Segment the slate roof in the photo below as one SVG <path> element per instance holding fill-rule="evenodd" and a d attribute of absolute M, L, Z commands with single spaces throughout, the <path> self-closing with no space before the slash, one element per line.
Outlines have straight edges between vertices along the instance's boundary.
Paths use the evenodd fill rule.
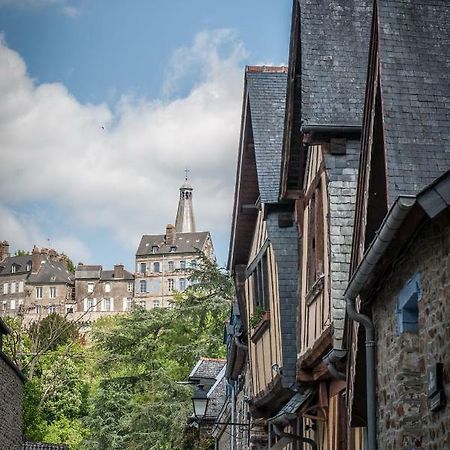
<path fill-rule="evenodd" d="M 246 77 L 255 152 L 259 190 L 262 203 L 276 203 L 278 200 L 284 127 L 287 80 L 287 67 L 248 67 L 246 71 Z"/>
<path fill-rule="evenodd" d="M 57 284 L 66 283 L 71 283 L 73 275 L 68 271 L 64 263 L 59 261 L 54 261 L 47 258 L 42 261 L 38 273 L 31 273 L 28 278 L 27 282 L 32 284 L 47 283 L 53 283 Z"/>
<path fill-rule="evenodd" d="M 14 263 L 16 266 L 16 270 L 15 274 L 27 273 L 26 267 L 28 263 L 31 264 L 32 259 L 32 255 L 26 255 L 22 256 L 15 256 L 7 257 L 4 261 L 0 262 L 0 275 L 11 274 L 11 269 Z"/>
<path fill-rule="evenodd" d="M 450 25 L 450 8 L 447 0 L 417 0 L 409 2 L 402 0 L 378 0 L 379 18 L 381 88 L 383 101 L 383 113 L 387 158 L 387 169 L 389 200 L 391 204 L 400 195 L 414 195 L 450 168 Z"/>
<path fill-rule="evenodd" d="M 69 450 L 69 446 L 60 444 L 52 444 L 42 443 L 24 442 L 22 448 L 22 450 Z"/>
<path fill-rule="evenodd" d="M 113 281 L 115 280 L 114 275 L 114 270 L 102 270 L 100 278 L 103 281 Z M 124 271 L 124 277 L 119 279 L 120 280 L 130 280 L 134 279 L 134 275 L 129 272 L 125 270 Z"/>
<path fill-rule="evenodd" d="M 196 365 L 191 372 L 189 376 L 189 380 L 196 380 L 204 378 L 212 379 L 216 379 L 216 378 L 226 364 L 226 360 L 224 359 L 200 358 Z"/>
<path fill-rule="evenodd" d="M 100 278 L 100 275 L 102 270 L 102 266 L 100 265 L 78 265 L 75 272 L 75 278 L 78 279 L 96 279 Z"/>
<path fill-rule="evenodd" d="M 336 125 L 361 126 L 362 120 L 370 32 L 371 0 L 300 0 L 301 85 L 301 112 L 303 125 Z"/>
<path fill-rule="evenodd" d="M 224 365 L 219 373 L 216 378 L 216 381 L 206 394 L 209 400 L 207 409 L 206 414 L 207 417 L 217 417 L 222 409 L 226 399 L 226 380 L 225 376 L 226 370 L 226 365 Z"/>
<path fill-rule="evenodd" d="M 192 233 L 176 233 L 175 243 L 176 247 L 176 252 L 171 252 L 172 245 L 167 245 L 165 242 L 165 234 L 155 235 L 143 235 L 135 256 L 145 256 L 154 254 L 151 247 L 158 246 L 158 250 L 155 254 L 168 254 L 191 253 L 195 253 L 197 248 L 198 249 L 202 250 L 207 240 L 210 235 L 209 232 L 196 232 Z"/>

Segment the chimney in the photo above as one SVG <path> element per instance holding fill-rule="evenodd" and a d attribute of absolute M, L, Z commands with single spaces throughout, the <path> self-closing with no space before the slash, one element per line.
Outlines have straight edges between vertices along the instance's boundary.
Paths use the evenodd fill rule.
<path fill-rule="evenodd" d="M 6 258 L 10 256 L 9 249 L 9 245 L 8 241 L 4 240 L 4 241 L 0 243 L 0 262 L 5 260 Z"/>
<path fill-rule="evenodd" d="M 68 269 L 68 256 L 63 253 L 59 254 L 57 254 L 57 260 L 64 264 L 65 268 Z"/>
<path fill-rule="evenodd" d="M 54 261 L 58 260 L 59 255 L 58 254 L 54 249 L 49 249 L 48 253 L 49 257 L 50 260 Z"/>
<path fill-rule="evenodd" d="M 165 241 L 166 245 L 175 245 L 176 232 L 175 229 L 174 225 L 170 224 L 169 223 L 166 227 L 166 232 Z"/>
<path fill-rule="evenodd" d="M 124 277 L 124 266 L 121 264 L 117 264 L 115 265 L 114 266 L 114 279 L 123 279 Z"/>
<path fill-rule="evenodd" d="M 32 273 L 37 273 L 39 270 L 41 263 L 41 255 L 40 251 L 38 247 L 34 246 L 32 252 Z"/>

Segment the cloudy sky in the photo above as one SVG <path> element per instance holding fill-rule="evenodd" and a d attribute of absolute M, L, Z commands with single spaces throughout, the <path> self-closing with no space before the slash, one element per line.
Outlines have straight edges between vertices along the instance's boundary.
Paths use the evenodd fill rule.
<path fill-rule="evenodd" d="M 245 64 L 285 64 L 287 59 L 291 0 L 229 0 L 222 2 L 207 0 L 0 0 L 0 240 L 7 239 L 14 250 L 48 245 L 65 252 L 76 262 L 97 263 L 109 267 L 120 261 L 132 271 L 135 251 L 142 234 L 162 233 L 166 224 L 174 221 L 178 198 L 178 188 L 183 181 L 184 169 L 189 168 L 194 191 L 194 206 L 198 229 L 212 232 L 219 263 L 225 264 L 228 244 Z"/>

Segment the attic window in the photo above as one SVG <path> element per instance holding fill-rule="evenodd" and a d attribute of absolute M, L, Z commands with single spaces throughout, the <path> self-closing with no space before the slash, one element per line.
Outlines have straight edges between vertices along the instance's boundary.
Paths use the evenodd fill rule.
<path fill-rule="evenodd" d="M 419 273 L 416 273 L 406 284 L 399 294 L 397 301 L 397 331 L 399 335 L 406 332 L 414 333 L 418 333 L 419 329 L 418 320 L 419 313 L 418 304 L 422 297 L 422 291 L 420 285 L 420 278 Z"/>
<path fill-rule="evenodd" d="M 170 248 L 170 252 L 176 252 L 177 247 L 175 246 L 171 246 Z"/>
<path fill-rule="evenodd" d="M 157 245 L 153 245 L 152 248 L 152 253 L 157 253 L 158 249 L 158 246 Z"/>
<path fill-rule="evenodd" d="M 11 273 L 16 273 L 16 266 L 14 263 L 11 267 Z"/>
<path fill-rule="evenodd" d="M 26 267 L 26 271 L 31 271 L 32 266 L 30 262 L 28 263 L 27 263 Z"/>

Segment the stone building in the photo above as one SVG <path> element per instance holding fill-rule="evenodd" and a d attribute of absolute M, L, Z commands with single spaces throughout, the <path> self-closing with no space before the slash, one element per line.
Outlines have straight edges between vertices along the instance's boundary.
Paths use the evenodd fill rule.
<path fill-rule="evenodd" d="M 74 310 L 73 318 L 81 320 L 81 322 L 90 322 L 95 320 L 100 317 L 114 314 L 120 312 L 125 312 L 130 310 L 133 304 L 134 286 L 134 275 L 125 270 L 123 265 L 119 264 L 115 265 L 113 270 L 103 270 L 102 265 L 84 265 L 80 263 L 76 268 L 75 275 L 75 294 L 76 306 Z"/>
<path fill-rule="evenodd" d="M 135 303 L 140 306 L 149 309 L 156 307 L 169 307 L 175 291 L 183 291 L 189 286 L 190 269 L 197 267 L 199 251 L 203 252 L 209 259 L 214 259 L 213 245 L 209 232 L 196 232 L 192 199 L 193 189 L 186 179 L 180 190 L 180 196 L 175 225 L 167 225 L 165 234 L 143 236 L 136 253 L 135 292 Z"/>
<path fill-rule="evenodd" d="M 0 448 L 3 450 L 22 450 L 22 400 L 24 377 L 21 372 L 17 367 L 2 350 L 2 341 L 4 336 L 10 333 L 9 329 L 0 317 L 0 414 Z"/>
<path fill-rule="evenodd" d="M 31 255 L 15 256 L 9 256 L 9 245 L 6 240 L 0 246 L 0 316 L 13 316 L 22 315 L 25 321 L 29 322 L 40 319 L 51 313 L 57 313 L 64 314 L 73 307 L 73 275 L 67 270 L 67 257 L 63 254 L 58 254 L 55 250 L 44 248 L 40 249 L 35 246 L 32 251 Z"/>

